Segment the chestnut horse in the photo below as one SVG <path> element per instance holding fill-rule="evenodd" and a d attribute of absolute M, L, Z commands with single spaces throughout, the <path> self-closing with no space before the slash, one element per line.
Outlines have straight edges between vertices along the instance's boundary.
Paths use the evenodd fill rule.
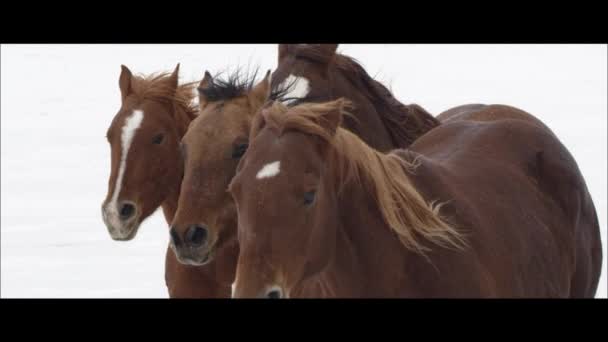
<path fill-rule="evenodd" d="M 176 214 L 171 224 L 170 236 L 171 246 L 180 262 L 189 265 L 204 265 L 215 261 L 219 266 L 217 277 L 226 280 L 230 285 L 233 281 L 238 255 L 238 246 L 236 238 L 236 209 L 226 189 L 235 172 L 237 164 L 247 148 L 251 120 L 256 111 L 272 96 L 270 85 L 270 71 L 264 79 L 254 86 L 255 74 L 245 75 L 237 70 L 225 79 L 214 77 L 207 71 L 199 85 L 199 115 L 192 123 L 181 141 L 182 161 L 185 170 Z"/>
<path fill-rule="evenodd" d="M 232 200 L 225 190 L 234 174 L 238 161 L 247 148 L 249 128 L 253 116 L 269 96 L 292 105 L 300 102 L 319 101 L 344 93 L 357 104 L 351 119 L 343 125 L 359 135 L 371 146 L 382 151 L 408 146 L 414 140 L 439 124 L 437 120 L 417 105 L 406 106 L 397 101 L 385 87 L 371 78 L 354 59 L 336 53 L 337 44 L 323 44 L 318 46 L 305 46 L 279 45 L 279 65 L 272 75 L 272 79 L 268 76 L 256 86 L 252 86 L 255 77 L 243 77 L 236 72 L 225 80 L 214 78 L 207 72 L 199 87 L 200 115 L 191 125 L 182 142 L 185 161 L 185 175 L 176 216 L 172 223 L 171 240 L 180 261 L 189 265 L 203 265 L 217 256 L 219 250 L 233 261 L 219 261 L 234 273 L 238 251 L 232 250 L 230 246 L 236 245 L 236 211 Z"/>
<path fill-rule="evenodd" d="M 157 74 L 146 76 L 133 76 L 129 69 L 123 65 L 119 80 L 122 103 L 107 132 L 107 138 L 111 148 L 111 171 L 108 187 L 108 192 L 102 206 L 103 219 L 112 238 L 119 241 L 131 240 L 135 237 L 141 223 L 162 205 L 166 221 L 170 223 L 176 211 L 183 171 L 179 153 L 179 143 L 197 112 L 196 106 L 192 106 L 194 84 L 178 85 L 179 63 L 174 72 Z M 213 297 L 230 295 L 230 284 L 219 284 L 215 278 L 215 264 L 202 267 L 185 266 L 178 263 L 173 252 L 167 247 L 165 277 L 170 297 Z"/>
<path fill-rule="evenodd" d="M 553 133 L 541 126 L 522 120 L 505 119 L 490 121 L 459 120 L 441 125 L 416 140 L 409 148 L 383 153 L 371 148 L 355 135 L 340 127 L 343 118 L 344 102 L 340 100 L 322 104 L 303 104 L 290 108 L 278 103 L 264 109 L 253 120 L 249 150 L 240 162 L 229 189 L 238 209 L 238 236 L 240 249 L 234 297 L 529 297 L 593 297 L 597 289 L 602 260 L 599 226 L 595 209 L 584 180 L 574 159 Z M 480 113 L 481 117 L 510 117 L 512 108 L 504 106 L 489 106 L 481 109 L 494 113 Z"/>

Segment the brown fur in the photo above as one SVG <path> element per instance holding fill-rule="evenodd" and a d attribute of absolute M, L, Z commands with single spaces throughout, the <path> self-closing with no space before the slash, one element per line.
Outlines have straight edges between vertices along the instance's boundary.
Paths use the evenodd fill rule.
<path fill-rule="evenodd" d="M 342 97 L 349 99 L 353 104 L 352 116 L 345 121 L 344 126 L 362 138 L 365 142 L 381 151 L 387 151 L 393 148 L 405 148 L 418 138 L 430 130 L 439 125 L 439 121 L 417 104 L 405 105 L 398 101 L 386 87 L 371 77 L 361 66 L 357 61 L 350 57 L 336 53 L 337 44 L 322 44 L 316 45 L 294 44 L 280 44 L 279 49 L 279 65 L 273 75 L 273 83 L 276 87 L 291 74 L 305 77 L 310 80 L 311 93 L 305 102 L 319 102 L 333 100 Z"/>
<path fill-rule="evenodd" d="M 247 79 L 244 84 L 234 78 L 233 81 L 240 84 L 230 84 L 224 97 L 217 95 L 223 92 L 216 89 L 213 94 L 220 97 L 213 100 L 206 98 L 206 90 L 211 87 L 222 87 L 222 81 L 213 78 L 207 71 L 199 86 L 200 116 L 192 122 L 182 141 L 185 171 L 177 212 L 172 222 L 172 246 L 181 263 L 193 265 L 199 265 L 215 262 L 223 264 L 221 277 L 232 283 L 238 254 L 238 246 L 236 238 L 236 210 L 233 202 L 226 190 L 228 185 L 234 174 L 240 157 L 233 157 L 232 154 L 239 145 L 248 143 L 248 136 L 251 118 L 270 96 L 270 72 L 256 87 Z M 195 249 L 190 247 L 185 243 L 187 230 L 195 225 L 204 227 L 208 233 L 205 243 Z"/>
<path fill-rule="evenodd" d="M 288 108 L 275 101 L 273 108 L 263 110 L 264 122 L 279 130 L 279 136 L 290 130 L 299 131 L 320 138 L 323 144 L 331 146 L 330 153 L 327 158 L 331 160 L 332 174 L 336 174 L 335 183 L 340 186 L 335 190 L 340 193 L 344 187 L 350 184 L 361 184 L 364 190 L 373 196 L 386 224 L 396 232 L 405 246 L 421 254 L 428 249 L 417 241 L 419 235 L 442 246 L 463 247 L 464 238 L 438 215 L 440 205 L 435 206 L 428 204 L 416 190 L 403 169 L 414 172 L 416 165 L 415 161 L 404 160 L 392 154 L 382 154 L 364 144 L 358 137 L 346 130 L 338 129 L 339 121 L 328 127 L 324 122 L 328 112 L 341 112 L 340 119 L 344 113 L 343 107 L 350 104 L 339 101 L 317 104 L 303 104 L 292 109 L 288 115 Z M 252 137 L 258 134 L 254 132 Z"/>
<path fill-rule="evenodd" d="M 236 256 L 239 248 L 232 245 L 236 240 L 236 209 L 232 200 L 225 190 L 235 173 L 237 160 L 230 159 L 230 150 L 240 143 L 248 141 L 251 122 L 257 110 L 262 107 L 270 92 L 263 82 L 256 86 L 257 92 L 247 86 L 229 86 L 225 92 L 217 89 L 218 80 L 206 72 L 198 87 L 200 115 L 192 124 L 182 140 L 182 150 L 185 157 L 185 173 L 176 216 L 172 223 L 172 230 L 177 238 L 183 242 L 190 228 L 197 225 L 206 229 L 208 235 L 204 244 L 196 248 L 187 247 L 183 244 L 175 250 L 182 263 L 197 265 L 220 259 L 223 251 L 233 259 L 222 260 L 224 274 L 233 276 L 236 269 Z M 353 121 L 344 125 L 362 136 L 370 145 L 381 150 L 388 150 L 403 145 L 407 145 L 418 135 L 436 125 L 434 119 L 424 111 L 419 111 L 430 125 L 413 129 L 412 106 L 404 106 L 397 102 L 386 89 L 379 85 L 355 62 L 347 57 L 335 54 L 335 47 L 323 44 L 320 48 L 311 50 L 334 56 L 338 63 L 329 67 L 347 75 L 349 79 L 336 75 L 340 82 L 334 82 L 325 88 L 313 82 L 313 93 L 322 97 L 345 91 L 353 97 L 360 99 L 358 108 L 354 112 Z M 272 74 L 273 85 L 280 81 L 281 74 L 299 65 L 284 64 Z M 385 122 L 395 134 L 395 142 L 381 122 Z M 344 82 L 353 82 L 358 85 L 354 88 Z M 206 93 L 211 93 L 213 98 L 207 98 Z M 228 94 L 227 98 L 222 99 L 222 93 Z M 248 81 L 242 84 L 253 84 Z"/>
<path fill-rule="evenodd" d="M 280 288 L 288 297 L 593 297 L 597 288 L 602 260 L 600 233 L 595 208 L 576 163 L 554 134 L 542 126 L 521 119 L 481 120 L 460 120 L 442 125 L 421 137 L 407 150 L 396 150 L 387 154 L 375 152 L 338 126 L 342 119 L 341 103 L 313 107 L 305 105 L 288 110 L 276 105 L 265 110 L 256 118 L 249 150 L 240 163 L 230 188 L 238 210 L 240 250 L 235 297 L 265 297 L 272 288 Z M 506 106 L 481 107 L 475 117 L 511 117 L 513 109 Z M 280 172 L 271 178 L 257 179 L 256 173 L 270 161 L 280 161 Z M 423 248 L 404 248 L 403 231 L 420 236 L 416 242 Z M 423 221 L 450 222 L 436 229 L 402 219 L 401 215 Z M 450 233 L 452 226 L 466 233 L 466 246 L 461 247 L 459 234 Z M 443 204 L 440 218 L 427 203 L 435 200 Z M 303 205 L 304 194 L 316 190 L 314 203 Z M 389 208 L 399 219 L 390 219 Z M 429 229 L 433 232 L 429 237 L 421 233 Z M 378 194 L 377 187 L 384 187 L 383 194 Z"/>
<path fill-rule="evenodd" d="M 166 219 L 170 223 L 176 211 L 180 185 L 183 172 L 179 154 L 179 141 L 184 134 L 191 120 L 196 117 L 198 110 L 194 103 L 193 83 L 178 85 L 178 66 L 173 73 L 133 76 L 130 70 L 123 65 L 119 81 L 122 99 L 121 107 L 108 130 L 107 136 L 112 149 L 111 172 L 105 204 L 111 197 L 114 189 L 121 157 L 121 130 L 126 117 L 132 113 L 134 109 L 144 109 L 144 121 L 134 137 L 128 156 L 127 167 L 118 201 L 127 200 L 134 202 L 137 206 L 138 213 L 131 227 L 130 239 L 134 238 L 140 224 L 161 205 Z M 213 264 L 204 269 L 181 265 L 177 261 L 173 253 L 168 246 L 166 255 L 165 278 L 170 297 L 225 297 L 230 295 L 230 283 L 222 284 L 218 280 Z M 156 146 L 151 143 L 151 138 L 159 133 L 164 133 L 164 139 L 160 145 Z"/>
<path fill-rule="evenodd" d="M 172 240 L 185 241 L 188 230 L 195 226 L 204 227 L 208 233 L 204 244 L 195 248 L 184 244 L 174 249 L 183 264 L 200 265 L 219 257 L 219 252 L 236 241 L 236 209 L 232 200 L 225 190 L 235 173 L 238 160 L 230 159 L 230 152 L 237 144 L 247 142 L 253 116 L 269 97 L 272 87 L 261 82 L 254 89 L 251 77 L 240 84 L 231 84 L 231 79 L 237 80 L 243 76 L 238 73 L 228 76 L 227 80 L 215 79 L 207 71 L 198 86 L 200 115 L 192 124 L 182 140 L 182 150 L 185 157 L 185 173 L 177 212 L 172 224 Z M 326 89 L 319 86 L 313 92 L 318 94 L 348 91 L 350 95 L 361 99 L 360 104 L 353 116 L 356 126 L 344 125 L 367 138 L 370 145 L 382 150 L 387 150 L 407 144 L 423 131 L 432 128 L 436 123 L 433 118 L 424 111 L 420 112 L 430 124 L 424 128 L 416 126 L 416 133 L 411 123 L 414 106 L 405 107 L 396 101 L 389 92 L 375 81 L 352 59 L 335 53 L 335 47 L 324 45 L 318 48 L 307 49 L 307 53 L 319 53 L 317 60 L 330 56 L 338 62 L 330 67 L 348 76 L 348 80 L 342 77 L 340 82 L 335 82 Z M 277 84 L 274 78 L 289 70 L 289 65 L 282 65 L 272 74 L 272 83 Z M 383 119 L 395 134 L 394 142 L 382 124 Z M 224 274 L 233 274 L 236 268 L 232 266 L 232 270 L 226 269 Z M 358 86 L 345 86 L 344 82 L 354 82 Z M 227 85 L 224 92 L 221 85 Z M 407 119 L 409 126 L 402 121 Z M 225 265 L 231 264 L 226 260 Z"/>
<path fill-rule="evenodd" d="M 131 79 L 132 94 L 141 102 L 148 99 L 153 100 L 162 100 L 173 103 L 175 105 L 181 106 L 182 110 L 192 119 L 197 115 L 198 109 L 196 105 L 193 101 L 195 96 L 194 91 L 197 82 L 192 82 L 179 85 L 176 89 L 169 85 L 168 81 L 172 74 L 165 72 L 161 73 L 146 75 L 139 75 Z"/>

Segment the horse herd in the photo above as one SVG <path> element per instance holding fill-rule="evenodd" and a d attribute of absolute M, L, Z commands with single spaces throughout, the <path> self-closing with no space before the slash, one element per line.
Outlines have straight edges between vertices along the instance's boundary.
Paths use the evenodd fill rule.
<path fill-rule="evenodd" d="M 594 297 L 598 284 L 602 261 L 599 224 L 592 199 L 575 160 L 551 130 L 531 114 L 506 105 L 469 104 L 450 109 L 435 117 L 416 104 L 404 105 L 351 58 L 336 52 L 337 44 L 279 44 L 277 69 L 260 79 L 237 71 L 225 76 L 206 73 L 198 85 L 198 104 L 194 104 L 196 83 L 178 84 L 179 63 L 173 72 L 136 77 L 123 65 L 119 80 L 122 103 L 106 134 L 111 147 L 111 171 L 107 195 L 102 205 L 102 217 L 113 240 L 133 240 L 142 222 L 161 206 L 169 226 L 170 241 L 166 252 L 165 279 L 170 297 L 181 298 L 440 297 L 488 298 L 545 297 L 573 298 Z"/>

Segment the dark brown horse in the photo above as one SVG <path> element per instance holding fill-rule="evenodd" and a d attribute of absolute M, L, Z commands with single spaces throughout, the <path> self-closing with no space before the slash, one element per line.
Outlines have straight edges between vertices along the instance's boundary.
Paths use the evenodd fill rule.
<path fill-rule="evenodd" d="M 240 163 L 229 188 L 237 206 L 240 253 L 237 271 L 235 297 L 593 297 L 598 284 L 602 260 L 599 226 L 594 206 L 576 162 L 567 150 L 547 128 L 521 119 L 508 119 L 514 109 L 504 106 L 480 107 L 477 117 L 508 118 L 492 120 L 459 120 L 441 125 L 416 140 L 408 150 L 396 150 L 387 154 L 372 149 L 356 136 L 339 127 L 343 116 L 343 101 L 321 104 L 301 104 L 290 109 L 278 103 L 261 111 L 252 124 L 249 149 Z"/>
<path fill-rule="evenodd" d="M 383 84 L 373 79 L 355 59 L 336 52 L 338 44 L 279 44 L 278 68 L 273 72 L 273 86 L 277 87 L 283 84 L 292 85 L 290 93 L 285 98 L 292 104 L 307 102 L 321 102 L 334 100 L 342 97 L 348 99 L 354 107 L 351 111 L 352 116 L 344 118 L 343 126 L 358 135 L 369 145 L 381 151 L 387 151 L 393 148 L 406 148 L 418 138 L 443 122 L 450 122 L 462 120 L 489 121 L 508 118 L 525 120 L 539 125 L 548 129 L 542 122 L 527 113 L 514 108 L 508 111 L 483 111 L 479 109 L 488 106 L 481 104 L 471 104 L 459 106 L 448 110 L 434 117 L 420 106 L 416 104 L 405 105 L 398 101 Z"/>
<path fill-rule="evenodd" d="M 333 100 L 344 97 L 353 103 L 352 116 L 345 118 L 343 126 L 360 137 L 369 145 L 380 151 L 387 151 L 394 148 L 404 148 L 433 128 L 439 125 L 439 121 L 417 104 L 405 105 L 398 101 L 386 87 L 372 78 L 355 59 L 336 52 L 338 44 L 321 44 L 317 45 L 299 44 L 279 44 L 278 65 L 272 76 L 273 88 L 289 84 L 291 91 L 284 97 L 292 104 L 304 102 L 321 102 Z"/>
<path fill-rule="evenodd" d="M 102 206 L 103 219 L 112 238 L 121 241 L 131 240 L 135 237 L 141 223 L 156 210 L 162 206 L 165 218 L 170 223 L 176 211 L 183 171 L 179 150 L 179 143 L 197 112 L 196 107 L 192 106 L 194 84 L 178 85 L 179 64 L 174 72 L 147 76 L 134 76 L 128 68 L 123 65 L 119 81 L 122 103 L 107 132 L 107 138 L 111 148 L 111 171 L 108 187 L 108 192 Z M 167 247 L 165 276 L 170 297 L 213 297 L 230 295 L 230 284 L 217 284 L 214 263 L 203 268 L 182 265 L 178 263 L 173 252 Z"/>
<path fill-rule="evenodd" d="M 232 257 L 232 274 L 236 269 L 236 252 L 228 252 L 231 246 L 236 244 L 236 210 L 230 197 L 225 191 L 235 171 L 237 163 L 247 147 L 248 135 L 252 117 L 270 96 L 293 105 L 305 101 L 321 101 L 338 95 L 346 95 L 356 103 L 351 120 L 343 125 L 362 137 L 370 146 L 383 151 L 407 146 L 418 137 L 438 125 L 438 121 L 417 105 L 406 106 L 398 102 L 386 88 L 371 78 L 357 62 L 350 58 L 336 53 L 337 45 L 301 46 L 279 45 L 279 65 L 270 79 L 269 75 L 254 88 L 252 78 L 236 73 L 223 80 L 207 73 L 199 86 L 200 116 L 191 125 L 182 142 L 185 159 L 185 177 L 183 181 L 178 210 L 171 229 L 171 239 L 180 261 L 190 265 L 203 265 L 221 254 L 226 255 L 227 260 L 219 261 L 223 265 L 229 265 Z M 230 274 L 228 267 L 223 274 Z"/>

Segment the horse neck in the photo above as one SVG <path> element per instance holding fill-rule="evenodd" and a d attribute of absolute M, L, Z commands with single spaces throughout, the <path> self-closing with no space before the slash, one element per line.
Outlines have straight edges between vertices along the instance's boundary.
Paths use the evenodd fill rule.
<path fill-rule="evenodd" d="M 358 298 L 364 296 L 366 289 L 365 278 L 367 273 L 357 247 L 345 228 L 345 225 L 341 223 L 337 227 L 335 249 L 325 269 L 307 283 L 309 296 L 314 297 L 327 297 Z"/>
<path fill-rule="evenodd" d="M 183 175 L 183 171 L 180 171 L 178 179 L 174 182 L 172 184 L 167 196 L 161 205 L 167 223 L 170 224 L 175 216 L 177 209 Z M 193 120 L 193 116 L 188 113 L 181 105 L 174 104 L 175 112 L 175 121 L 178 134 L 178 139 L 181 139 L 185 134 L 191 121 Z M 181 167 L 181 163 L 180 165 L 177 167 Z"/>
<path fill-rule="evenodd" d="M 334 297 L 375 297 L 390 292 L 390 287 L 399 284 L 399 272 L 385 272 L 386 269 L 397 270 L 403 269 L 403 248 L 399 241 L 392 233 L 389 227 L 384 224 L 378 212 L 369 206 L 360 206 L 368 197 L 359 192 L 349 189 L 344 192 L 349 201 L 339 200 L 350 204 L 340 204 L 339 213 L 341 222 L 336 232 L 336 249 L 327 267 L 320 275 L 320 279 L 322 292 Z M 380 281 L 388 278 L 388 281 Z"/>
<path fill-rule="evenodd" d="M 390 151 L 391 149 L 399 147 L 395 145 L 388 132 L 382 123 L 375 108 L 369 104 L 364 102 L 354 103 L 354 108 L 351 113 L 353 117 L 345 117 L 342 126 L 357 135 L 368 145 L 373 147 L 379 151 Z"/>
<path fill-rule="evenodd" d="M 366 96 L 358 92 L 348 94 L 335 94 L 334 98 L 345 97 L 353 102 L 354 107 L 351 111 L 352 116 L 345 116 L 342 126 L 358 136 L 370 146 L 380 151 L 388 151 L 399 146 L 395 145 L 376 108 L 372 102 L 368 100 Z"/>
<path fill-rule="evenodd" d="M 376 203 L 371 202 L 369 192 L 358 184 L 346 184 L 337 200 L 338 204 L 337 209 L 340 223 L 336 233 L 336 251 L 325 270 L 320 275 L 322 293 L 328 293 L 333 296 L 344 297 L 357 296 L 370 297 L 387 295 L 394 296 L 414 295 L 416 290 L 404 281 L 402 269 L 427 262 L 424 258 L 405 248 L 397 236 L 385 222 L 378 208 Z M 412 152 L 403 150 L 399 152 L 401 157 L 411 160 L 419 155 Z M 385 272 L 388 268 L 398 272 Z"/>
<path fill-rule="evenodd" d="M 420 106 L 415 104 L 405 105 L 396 99 L 386 87 L 376 80 L 368 80 L 358 85 L 352 84 L 356 89 L 355 93 L 343 95 L 354 101 L 355 107 L 352 113 L 357 120 L 346 118 L 344 126 L 358 135 L 369 145 L 380 151 L 385 152 L 395 148 L 408 148 L 415 140 L 440 124 L 438 120 Z"/>

